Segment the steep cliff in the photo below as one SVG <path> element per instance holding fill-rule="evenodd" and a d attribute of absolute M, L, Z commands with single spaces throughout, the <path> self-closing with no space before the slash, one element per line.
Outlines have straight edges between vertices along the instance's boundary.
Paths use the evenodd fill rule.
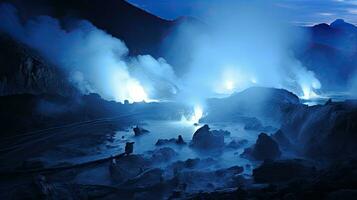
<path fill-rule="evenodd" d="M 40 94 L 44 93 L 51 94 L 58 94 L 66 96 L 72 95 L 75 91 L 75 90 L 68 81 L 65 75 L 65 73 L 45 61 L 34 51 L 18 43 L 6 36 L 0 34 L 0 68 L 1 66 L 0 75 L 0 95 L 22 94 L 23 93 Z"/>

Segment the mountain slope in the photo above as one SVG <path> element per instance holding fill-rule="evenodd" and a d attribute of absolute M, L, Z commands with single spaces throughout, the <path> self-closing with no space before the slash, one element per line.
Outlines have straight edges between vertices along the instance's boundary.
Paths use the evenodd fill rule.
<path fill-rule="evenodd" d="M 315 72 L 316 76 L 322 83 L 323 89 L 332 90 L 345 90 L 348 86 L 349 82 L 357 71 L 357 27 L 344 21 L 339 19 L 330 24 L 320 24 L 312 27 L 308 27 L 307 30 L 311 37 L 308 43 L 309 43 L 306 49 L 299 50 L 298 59 L 309 69 Z"/>
<path fill-rule="evenodd" d="M 54 66 L 50 65 L 32 50 L 16 42 L 10 38 L 1 34 L 0 35 L 0 95 L 7 95 L 27 93 L 38 94 L 58 94 L 66 96 L 70 96 L 75 93 L 76 90 L 70 85 L 64 73 Z"/>
<path fill-rule="evenodd" d="M 62 23 L 65 24 L 71 19 L 85 19 L 89 21 L 99 28 L 124 41 L 129 48 L 132 54 L 150 54 L 157 57 L 159 55 L 158 51 L 160 43 L 163 38 L 174 24 L 174 22 L 168 21 L 157 17 L 122 0 L 53 0 L 49 1 L 45 0 L 0 0 L 0 2 L 7 2 L 16 6 L 21 14 L 23 18 L 27 18 L 40 15 L 47 15 L 61 19 Z"/>

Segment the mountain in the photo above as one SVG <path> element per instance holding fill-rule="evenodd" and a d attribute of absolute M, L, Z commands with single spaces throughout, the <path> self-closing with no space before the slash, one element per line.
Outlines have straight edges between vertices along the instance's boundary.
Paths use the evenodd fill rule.
<path fill-rule="evenodd" d="M 0 95 L 7 95 L 27 93 L 38 94 L 57 94 L 65 96 L 72 96 L 77 90 L 68 82 L 64 72 L 61 71 L 56 67 L 49 64 L 39 55 L 31 49 L 28 48 L 18 43 L 7 36 L 0 33 Z"/>
<path fill-rule="evenodd" d="M 71 22 L 71 19 L 85 19 L 91 22 L 97 27 L 118 38 L 124 41 L 133 55 L 142 54 L 149 54 L 155 57 L 160 56 L 159 50 L 161 42 L 166 35 L 175 24 L 175 22 L 165 20 L 148 13 L 122 0 L 43 0 L 0 0 L 0 3 L 9 3 L 13 5 L 18 9 L 20 17 L 24 20 L 41 15 L 46 15 L 58 18 L 64 27 Z M 65 74 L 49 64 L 39 55 L 31 49 L 13 40 L 6 35 L 0 33 L 0 95 L 20 94 L 24 93 L 39 94 L 45 93 L 50 94 L 71 95 L 75 92 L 68 82 L 68 78 Z"/>
<path fill-rule="evenodd" d="M 0 0 L 0 3 L 5 2 L 13 4 L 17 8 L 24 19 L 40 15 L 46 15 L 61 19 L 62 24 L 66 24 L 71 19 L 86 19 L 95 25 L 95 26 L 124 41 L 129 48 L 132 54 L 150 54 L 156 57 L 159 55 L 158 49 L 161 41 L 175 24 L 175 22 L 162 19 L 130 4 L 123 0 Z"/>
<path fill-rule="evenodd" d="M 131 55 L 145 54 L 149 54 L 155 57 L 164 57 L 179 72 L 189 59 L 187 48 L 191 48 L 183 44 L 175 46 L 175 51 L 181 54 L 170 53 L 166 45 L 172 45 L 172 41 L 170 36 L 177 25 L 186 22 L 199 21 L 191 18 L 183 18 L 173 21 L 165 20 L 136 7 L 123 0 L 11 0 L 0 0 L 0 3 L 5 2 L 13 4 L 18 8 L 21 18 L 26 19 L 40 15 L 48 15 L 59 19 L 63 25 L 70 24 L 71 19 L 86 19 L 92 23 L 97 27 L 118 38 L 124 41 L 128 47 Z M 356 72 L 357 66 L 357 27 L 339 19 L 330 24 L 319 24 L 305 29 L 310 37 L 306 47 L 296 51 L 296 56 L 308 69 L 313 71 L 321 82 L 323 90 L 345 90 L 350 81 Z M 45 81 L 47 85 L 43 86 L 42 81 L 35 81 L 27 82 L 22 79 L 14 81 L 18 75 L 23 69 L 25 59 L 17 57 L 19 48 L 26 48 L 26 50 L 20 50 L 22 55 L 26 57 L 33 57 L 33 52 L 29 49 L 20 45 L 12 45 L 17 47 L 8 51 L 6 47 L 9 44 L 2 44 L 6 40 L 0 40 L 0 63 L 1 67 L 0 74 L 0 94 L 4 95 L 7 94 L 19 92 L 41 93 L 53 90 L 58 85 L 50 86 L 50 81 Z M 188 59 L 180 59 L 183 63 L 175 62 L 177 56 L 181 56 Z M 66 78 L 58 76 L 56 82 L 65 82 Z M 42 66 L 49 65 L 42 60 Z M 17 71 L 16 75 L 7 73 Z M 27 76 L 32 75 L 28 71 Z M 35 88 L 43 88 L 39 90 Z"/>
<path fill-rule="evenodd" d="M 311 36 L 306 48 L 298 51 L 298 59 L 310 70 L 314 71 L 317 77 L 322 83 L 322 89 L 333 90 L 345 90 L 351 80 L 355 74 L 357 69 L 357 27 L 344 21 L 345 20 L 338 19 L 329 25 L 327 24 L 320 24 L 307 28 L 307 32 Z"/>

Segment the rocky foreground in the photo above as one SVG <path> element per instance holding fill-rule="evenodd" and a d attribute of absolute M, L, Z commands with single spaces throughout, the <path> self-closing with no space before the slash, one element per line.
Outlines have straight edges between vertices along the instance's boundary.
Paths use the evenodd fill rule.
<path fill-rule="evenodd" d="M 91 119 L 96 117 L 113 118 L 124 111 L 129 115 L 114 121 L 97 122 L 88 125 L 80 124 L 76 127 L 69 127 L 57 132 L 46 132 L 34 135 L 24 133 L 21 140 L 17 140 L 22 134 L 3 138 L 1 144 L 2 148 L 0 152 L 1 167 L 0 176 L 1 199 L 182 199 L 355 199 L 357 190 L 357 136 L 357 101 L 335 102 L 327 101 L 325 105 L 309 106 L 301 104 L 295 95 L 283 90 L 260 88 L 252 88 L 226 99 L 214 99 L 208 105 L 209 112 L 202 120 L 207 125 L 200 125 L 188 141 L 178 134 L 176 138 L 161 138 L 153 144 L 154 148 L 139 154 L 135 152 L 136 144 L 131 141 L 142 140 L 155 133 L 140 126 L 136 126 L 126 132 L 132 136 L 122 136 L 130 147 L 124 149 L 115 147 L 112 153 L 86 160 L 79 158 L 109 151 L 102 144 L 114 139 L 107 137 L 107 133 L 120 129 L 124 130 L 141 119 L 175 119 L 177 111 L 186 112 L 181 106 L 170 104 L 161 107 L 160 103 L 152 104 L 119 104 L 112 102 L 106 102 L 94 95 L 84 97 L 77 103 L 64 99 L 34 96 L 21 96 L 21 102 L 36 102 L 40 99 L 68 107 L 72 112 L 54 113 L 52 117 L 46 116 L 36 119 L 43 123 L 72 116 L 76 119 L 81 119 L 86 112 Z M 225 130 L 214 130 L 211 125 L 220 121 L 228 121 L 232 123 L 244 123 L 244 130 L 260 132 L 253 143 L 232 137 L 232 133 Z M 1 99 L 7 106 L 8 121 L 14 120 L 10 112 L 14 107 L 13 101 Z M 38 157 L 45 154 L 51 158 L 52 165 Z M 229 104 L 232 108 L 228 110 L 215 109 L 220 105 Z M 223 159 L 226 152 L 232 152 L 233 157 L 228 161 Z M 30 117 L 25 112 L 16 114 L 24 120 Z M 182 158 L 188 151 L 194 152 L 190 158 Z M 253 94 L 261 95 L 253 101 L 248 101 Z M 29 103 L 24 106 L 28 111 L 33 104 Z M 162 109 L 162 115 L 157 115 L 156 109 Z M 19 96 L 5 97 L 14 100 Z M 247 106 L 254 109 L 244 110 Z M 27 126 L 32 127 L 33 120 Z M 271 113 L 271 120 L 266 120 Z M 247 160 L 244 164 L 240 159 Z"/>

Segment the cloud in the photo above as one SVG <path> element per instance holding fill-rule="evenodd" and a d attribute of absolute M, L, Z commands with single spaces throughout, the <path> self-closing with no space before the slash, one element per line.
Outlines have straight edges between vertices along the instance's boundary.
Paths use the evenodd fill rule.
<path fill-rule="evenodd" d="M 295 44 L 299 43 L 304 35 L 301 29 L 291 26 L 281 19 L 290 18 L 289 14 L 268 3 L 263 4 L 257 3 L 239 3 L 206 8 L 208 12 L 203 19 L 206 25 L 202 27 L 195 24 L 184 24 L 177 31 L 177 36 L 170 42 L 172 50 L 168 50 L 173 58 L 178 60 L 182 59 L 189 60 L 186 64 L 180 67 L 184 72 L 181 78 L 183 83 L 184 91 L 180 94 L 182 99 L 188 99 L 192 102 L 202 102 L 206 97 L 225 95 L 240 91 L 252 86 L 258 86 L 284 88 L 294 92 L 301 96 L 309 97 L 313 91 L 322 87 L 312 72 L 307 70 L 294 56 L 291 49 Z M 185 46 L 188 58 L 174 56 L 180 54 L 180 45 Z M 179 60 L 174 62 L 181 63 Z"/>
<path fill-rule="evenodd" d="M 8 34 L 20 42 L 39 52 L 45 59 L 54 65 L 66 71 L 69 76 L 69 81 L 73 83 L 78 89 L 84 93 L 95 92 L 99 94 L 104 98 L 111 100 L 122 101 L 126 100 L 133 101 L 138 101 L 154 99 L 158 97 L 163 98 L 171 93 L 173 89 L 175 76 L 172 72 L 171 66 L 167 64 L 164 59 L 155 59 L 148 55 L 145 55 L 132 58 L 128 57 L 128 49 L 123 41 L 110 35 L 104 31 L 97 28 L 87 20 L 79 20 L 73 21 L 69 27 L 64 28 L 57 19 L 47 16 L 39 16 L 24 23 L 20 23 L 16 8 L 9 4 L 0 4 L 0 31 Z"/>

